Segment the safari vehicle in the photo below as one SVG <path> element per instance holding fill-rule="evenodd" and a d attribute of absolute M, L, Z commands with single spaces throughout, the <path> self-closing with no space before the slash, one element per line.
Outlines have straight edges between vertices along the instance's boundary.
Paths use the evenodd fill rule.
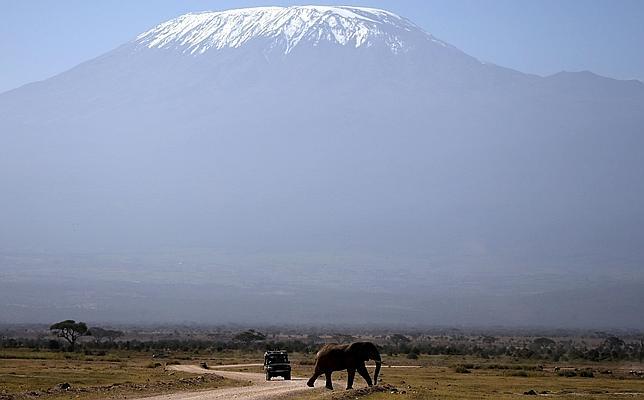
<path fill-rule="evenodd" d="M 291 380 L 291 366 L 289 361 L 288 356 L 286 351 L 267 351 L 264 355 L 264 367 L 266 375 L 266 381 L 271 380 L 272 377 L 282 376 L 286 380 Z"/>

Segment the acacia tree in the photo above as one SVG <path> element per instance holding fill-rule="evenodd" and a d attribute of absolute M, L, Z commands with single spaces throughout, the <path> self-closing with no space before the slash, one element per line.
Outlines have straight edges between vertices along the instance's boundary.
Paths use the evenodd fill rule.
<path fill-rule="evenodd" d="M 54 324 L 50 326 L 50 331 L 54 332 L 57 336 L 64 339 L 69 343 L 71 351 L 73 352 L 75 348 L 75 344 L 78 338 L 90 334 L 87 325 L 83 322 L 78 322 L 78 323 L 73 320 L 66 320 Z"/>
<path fill-rule="evenodd" d="M 262 341 L 266 339 L 266 335 L 260 332 L 251 329 L 246 331 L 239 333 L 232 338 L 236 341 L 243 342 L 247 348 L 251 343 L 257 341 Z"/>
<path fill-rule="evenodd" d="M 610 336 L 604 340 L 600 347 L 600 351 L 604 359 L 618 360 L 624 358 L 625 353 L 626 349 L 626 345 L 624 341 L 619 338 L 614 336 Z"/>
<path fill-rule="evenodd" d="M 397 353 L 406 353 L 410 350 L 409 347 L 409 343 L 412 341 L 408 337 L 404 335 L 399 333 L 391 334 L 388 339 L 392 342 L 394 346 Z"/>
<path fill-rule="evenodd" d="M 533 351 L 537 353 L 542 357 L 552 353 L 552 351 L 556 346 L 556 342 L 549 338 L 544 337 L 540 337 L 533 340 L 533 343 L 528 347 Z"/>
<path fill-rule="evenodd" d="M 88 334 L 93 337 L 96 344 L 100 344 L 104 339 L 106 339 L 111 343 L 116 339 L 121 336 L 122 336 L 123 332 L 116 330 L 106 329 L 99 327 L 93 327 L 89 329 Z"/>

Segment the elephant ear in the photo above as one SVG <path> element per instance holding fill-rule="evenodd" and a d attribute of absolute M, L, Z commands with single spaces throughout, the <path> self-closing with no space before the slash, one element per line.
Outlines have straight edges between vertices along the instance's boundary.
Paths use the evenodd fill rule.
<path fill-rule="evenodd" d="M 362 360 L 366 361 L 369 360 L 369 346 L 367 346 L 371 343 L 363 342 L 356 342 L 349 345 L 348 350 L 349 351 L 356 355 Z"/>

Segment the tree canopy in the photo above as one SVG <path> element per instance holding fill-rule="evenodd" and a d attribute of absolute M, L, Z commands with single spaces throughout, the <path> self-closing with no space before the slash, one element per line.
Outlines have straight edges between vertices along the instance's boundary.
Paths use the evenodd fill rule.
<path fill-rule="evenodd" d="M 79 337 L 84 336 L 90 334 L 87 326 L 84 322 L 77 322 L 73 320 L 65 320 L 54 324 L 50 326 L 50 330 L 55 333 L 59 337 L 65 339 L 70 345 L 71 351 L 74 351 L 76 341 Z"/>
<path fill-rule="evenodd" d="M 107 329 L 99 327 L 91 327 L 88 332 L 89 335 L 91 335 L 96 343 L 100 343 L 104 340 L 102 339 L 106 339 L 110 342 L 112 342 L 119 337 L 123 335 L 123 332 L 117 330 Z"/>
<path fill-rule="evenodd" d="M 234 336 L 233 339 L 248 344 L 255 341 L 262 341 L 266 339 L 266 335 L 260 332 L 251 329 L 240 333 Z"/>

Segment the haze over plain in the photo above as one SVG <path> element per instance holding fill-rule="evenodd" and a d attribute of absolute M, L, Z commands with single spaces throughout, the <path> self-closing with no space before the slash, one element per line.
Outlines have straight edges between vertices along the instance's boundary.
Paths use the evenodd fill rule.
<path fill-rule="evenodd" d="M 643 172 L 644 85 L 638 81 L 619 81 L 584 72 L 540 77 L 482 62 L 432 36 L 406 18 L 377 9 L 312 6 L 191 14 L 159 25 L 118 48 L 59 75 L 0 95 L 0 179 L 6 195 L 1 197 L 0 320 L 7 322 L 45 322 L 73 315 L 76 319 L 131 322 L 242 322 L 503 325 L 579 327 L 640 327 L 639 310 L 643 302 L 644 185 Z"/>

